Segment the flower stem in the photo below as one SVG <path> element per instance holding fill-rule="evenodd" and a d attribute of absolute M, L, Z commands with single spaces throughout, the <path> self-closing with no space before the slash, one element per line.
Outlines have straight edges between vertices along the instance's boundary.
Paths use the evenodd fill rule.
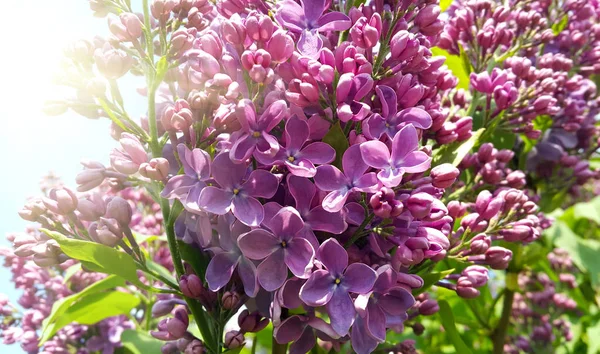
<path fill-rule="evenodd" d="M 349 247 L 356 242 L 359 238 L 363 236 L 362 232 L 363 232 L 365 227 L 369 224 L 374 217 L 375 215 L 372 213 L 367 217 L 365 219 L 355 232 L 354 232 L 349 240 L 345 243 L 344 247 L 347 248 Z"/>
<path fill-rule="evenodd" d="M 499 322 L 497 326 L 492 335 L 493 345 L 493 354 L 502 354 L 504 350 L 505 339 L 510 321 L 510 317 L 512 313 L 512 308 L 514 296 L 514 292 L 506 287 L 504 294 L 502 314 Z"/>
<path fill-rule="evenodd" d="M 283 354 L 287 353 L 287 344 L 279 344 L 275 339 L 275 337 L 273 337 L 272 340 L 272 353 L 275 354 Z"/>

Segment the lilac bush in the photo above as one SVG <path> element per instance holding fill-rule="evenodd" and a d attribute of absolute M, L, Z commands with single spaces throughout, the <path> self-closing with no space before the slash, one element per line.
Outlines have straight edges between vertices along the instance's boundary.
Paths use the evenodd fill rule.
<path fill-rule="evenodd" d="M 10 237 L 15 249 L 2 251 L 18 288 L 24 289 L 22 315 L 2 298 L 2 339 L 33 353 L 143 351 L 170 353 L 215 353 L 266 350 L 274 353 L 381 352 L 572 352 L 596 352 L 598 273 L 592 254 L 600 248 L 598 202 L 580 203 L 592 196 L 598 177 L 598 80 L 600 73 L 600 3 L 580 1 L 442 1 L 416 0 L 382 1 L 142 0 L 142 9 L 133 9 L 129 1 L 90 0 L 95 15 L 108 18 L 110 37 L 79 41 L 66 50 L 67 75 L 58 83 L 73 89 L 74 97 L 47 103 L 45 112 L 56 115 L 71 110 L 89 118 L 106 118 L 118 146 L 107 154 L 109 164 L 84 160 L 75 191 L 61 185 L 28 202 L 19 216 L 36 224 L 25 236 Z M 143 117 L 130 117 L 121 96 L 124 76 L 144 76 L 146 106 Z"/>

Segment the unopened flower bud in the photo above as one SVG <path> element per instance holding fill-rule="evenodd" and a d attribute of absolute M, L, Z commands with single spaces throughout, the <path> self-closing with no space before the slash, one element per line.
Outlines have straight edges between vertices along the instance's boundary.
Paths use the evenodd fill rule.
<path fill-rule="evenodd" d="M 120 242 L 123 237 L 123 233 L 120 227 L 118 222 L 114 219 L 100 218 L 100 221 L 98 222 L 91 223 L 88 229 L 89 234 L 91 239 L 99 243 L 109 247 L 114 247 Z"/>
<path fill-rule="evenodd" d="M 438 312 L 439 310 L 439 306 L 437 301 L 433 299 L 428 299 L 424 301 L 419 305 L 418 310 L 419 314 L 426 316 L 430 316 Z"/>
<path fill-rule="evenodd" d="M 453 184 L 460 173 L 458 169 L 451 164 L 447 163 L 434 167 L 431 171 L 430 175 L 432 179 L 432 184 L 437 188 L 448 188 Z"/>
<path fill-rule="evenodd" d="M 43 198 L 42 200 L 47 209 L 59 215 L 67 215 L 72 213 L 76 210 L 78 203 L 77 195 L 68 188 L 64 187 L 60 189 L 54 188 L 50 190 L 48 197 Z"/>
<path fill-rule="evenodd" d="M 175 298 L 171 298 L 173 299 L 161 300 L 157 301 L 153 306 L 151 311 L 154 318 L 162 317 L 168 314 L 173 310 L 176 305 L 185 305 L 185 301 Z"/>
<path fill-rule="evenodd" d="M 238 331 L 230 331 L 225 334 L 225 347 L 230 350 L 233 349 L 241 347 L 245 342 L 244 334 Z"/>
<path fill-rule="evenodd" d="M 470 254 L 476 255 L 485 253 L 489 248 L 491 245 L 491 239 L 488 235 L 482 234 L 477 234 L 470 242 Z"/>
<path fill-rule="evenodd" d="M 107 41 L 102 48 L 97 48 L 94 53 L 94 59 L 97 67 L 101 74 L 110 79 L 118 79 L 127 73 L 134 63 L 133 58 L 123 51 L 119 49 L 113 48 Z"/>
<path fill-rule="evenodd" d="M 128 42 L 132 42 L 136 40 L 141 36 L 142 32 L 142 23 L 140 19 L 136 14 L 126 12 L 122 12 L 118 17 L 114 15 L 109 15 L 108 20 L 110 30 L 115 36 L 119 41 Z"/>
<path fill-rule="evenodd" d="M 268 325 L 269 321 L 267 318 L 263 318 L 258 312 L 248 313 L 250 312 L 246 309 L 241 312 L 238 318 L 238 324 L 242 333 L 254 332 L 258 332 L 265 328 Z"/>
<path fill-rule="evenodd" d="M 485 253 L 485 262 L 493 269 L 501 270 L 507 268 L 509 263 L 512 258 L 512 252 L 505 248 L 497 246 L 493 246 L 488 249 Z"/>
<path fill-rule="evenodd" d="M 195 339 L 190 342 L 187 345 L 184 350 L 184 354 L 202 354 L 206 353 L 206 347 L 205 347 L 203 342 L 197 339 Z"/>
<path fill-rule="evenodd" d="M 87 221 L 93 221 L 97 220 L 105 214 L 106 210 L 106 204 L 101 195 L 97 193 L 93 193 L 90 197 L 83 199 L 79 199 L 77 209 L 80 219 Z"/>
<path fill-rule="evenodd" d="M 392 218 L 397 216 L 401 214 L 403 209 L 403 205 L 400 201 L 395 199 L 395 194 L 393 190 L 386 187 L 382 187 L 380 191 L 372 195 L 370 199 L 370 204 L 373 209 L 373 211 L 378 217 L 383 218 Z"/>
<path fill-rule="evenodd" d="M 169 171 L 170 166 L 168 160 L 164 158 L 153 158 L 147 163 L 143 163 L 141 164 L 138 172 L 144 177 L 149 178 L 156 181 L 163 181 L 167 178 Z"/>
<path fill-rule="evenodd" d="M 203 284 L 199 277 L 194 274 L 187 275 L 182 275 L 179 281 L 179 285 L 182 293 L 189 298 L 198 298 L 203 295 L 204 289 Z"/>
<path fill-rule="evenodd" d="M 131 221 L 132 215 L 132 210 L 130 204 L 124 199 L 120 197 L 116 196 L 111 199 L 108 203 L 106 209 L 106 217 L 115 219 L 120 225 L 124 226 L 128 226 Z"/>
<path fill-rule="evenodd" d="M 223 294 L 221 301 L 222 301 L 222 307 L 227 310 L 230 310 L 236 308 L 240 301 L 240 297 L 238 293 L 234 291 L 230 292 L 231 291 L 228 291 Z"/>
<path fill-rule="evenodd" d="M 432 205 L 434 198 L 430 194 L 421 192 L 411 195 L 405 202 L 405 206 L 410 212 L 413 217 L 417 219 L 421 219 L 427 217 L 431 211 Z"/>
<path fill-rule="evenodd" d="M 294 41 L 285 31 L 281 30 L 277 30 L 270 39 L 267 43 L 265 48 L 270 54 L 273 61 L 277 63 L 281 63 L 287 61 L 291 57 L 294 50 Z"/>

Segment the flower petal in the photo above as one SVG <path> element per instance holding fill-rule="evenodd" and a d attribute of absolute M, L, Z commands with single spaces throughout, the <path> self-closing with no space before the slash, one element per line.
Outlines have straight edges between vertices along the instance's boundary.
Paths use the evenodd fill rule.
<path fill-rule="evenodd" d="M 245 99 L 239 102 L 236 108 L 236 115 L 239 122 L 242 127 L 243 131 L 248 133 L 252 130 L 255 130 L 257 126 L 256 117 L 256 112 L 255 107 L 251 100 Z"/>
<path fill-rule="evenodd" d="M 352 347 L 354 351 L 358 354 L 369 354 L 373 352 L 378 345 L 378 341 L 369 335 L 365 327 L 366 327 L 365 321 L 360 316 L 355 319 L 355 321 L 352 327 L 351 338 Z"/>
<path fill-rule="evenodd" d="M 238 240 L 238 245 L 245 257 L 256 260 L 260 260 L 265 258 L 277 250 L 281 248 L 280 242 L 274 235 L 267 231 L 262 229 L 255 229 L 240 236 Z"/>
<path fill-rule="evenodd" d="M 247 196 L 243 196 L 238 194 L 233 198 L 231 211 L 238 219 L 240 221 L 246 225 L 251 226 L 258 226 L 262 223 L 264 216 L 264 212 L 262 204 L 256 199 L 252 197 Z"/>
<path fill-rule="evenodd" d="M 286 166 L 292 175 L 307 178 L 313 178 L 316 174 L 316 169 L 314 165 L 310 160 L 306 159 L 297 159 L 293 162 L 291 162 L 286 160 L 285 163 Z"/>
<path fill-rule="evenodd" d="M 285 126 L 286 148 L 289 151 L 296 152 L 300 150 L 308 138 L 309 134 L 309 128 L 308 123 L 304 120 L 300 119 L 297 115 L 294 115 L 288 119 Z"/>
<path fill-rule="evenodd" d="M 374 304 L 373 302 L 369 302 L 367 306 L 366 327 L 369 334 L 374 338 L 381 342 L 385 341 L 386 335 L 386 319 L 385 314 L 378 305 Z"/>
<path fill-rule="evenodd" d="M 346 335 L 353 323 L 356 313 L 350 295 L 342 288 L 344 287 L 337 286 L 330 300 L 326 305 L 327 311 L 331 320 L 331 324 L 334 330 L 341 336 Z"/>
<path fill-rule="evenodd" d="M 251 172 L 246 182 L 241 186 L 240 190 L 245 192 L 252 197 L 256 197 L 269 198 L 273 197 L 277 189 L 279 182 L 277 178 L 271 173 L 265 170 L 258 169 Z"/>
<path fill-rule="evenodd" d="M 295 276 L 299 278 L 308 278 L 311 268 L 312 270 L 315 252 L 311 244 L 305 239 L 300 237 L 296 237 L 289 241 L 285 250 L 285 263 Z"/>
<path fill-rule="evenodd" d="M 377 175 L 378 180 L 381 181 L 384 186 L 391 188 L 398 186 L 402 180 L 405 171 L 404 168 L 386 168 L 379 171 Z"/>
<path fill-rule="evenodd" d="M 297 47 L 300 53 L 311 58 L 315 58 L 318 54 L 319 50 L 323 47 L 323 42 L 319 34 L 316 30 L 310 30 L 305 29 L 301 33 L 299 40 L 297 43 Z"/>
<path fill-rule="evenodd" d="M 302 317 L 298 315 L 294 315 L 282 321 L 280 325 L 274 328 L 274 332 L 273 334 L 276 340 L 279 344 L 283 344 L 291 342 L 296 340 L 301 337 L 307 325 L 307 321 Z"/>
<path fill-rule="evenodd" d="M 308 145 L 303 149 L 300 152 L 297 156 L 298 158 L 302 158 L 310 160 L 313 164 L 324 164 L 332 162 L 335 158 L 335 150 L 328 144 L 321 142 L 316 142 Z"/>
<path fill-rule="evenodd" d="M 392 315 L 400 315 L 406 313 L 406 311 L 414 305 L 415 300 L 412 294 L 405 289 L 401 287 L 395 287 L 388 290 L 388 292 L 379 298 L 378 304 L 381 306 L 384 311 Z"/>
<path fill-rule="evenodd" d="M 189 191 L 198 181 L 195 179 L 186 175 L 177 175 L 170 178 L 161 193 L 161 196 L 168 199 L 173 199 L 177 198 L 182 199 L 186 197 Z"/>
<path fill-rule="evenodd" d="M 322 243 L 317 252 L 317 257 L 320 261 L 334 277 L 341 277 L 345 270 L 348 265 L 348 255 L 345 249 L 341 246 L 337 240 L 333 238 L 329 238 L 329 239 Z"/>
<path fill-rule="evenodd" d="M 378 140 L 372 140 L 360 144 L 360 150 L 363 161 L 369 166 L 378 169 L 387 168 L 390 164 L 390 155 L 388 147 L 382 142 Z"/>
<path fill-rule="evenodd" d="M 432 120 L 431 116 L 427 112 L 420 108 L 415 107 L 412 107 L 401 110 L 395 118 L 395 120 L 399 123 L 411 124 L 415 127 L 421 129 L 429 129 L 432 124 Z"/>
<path fill-rule="evenodd" d="M 256 275 L 256 266 L 249 260 L 242 256 L 239 262 L 237 270 L 240 277 L 242 281 L 246 295 L 250 297 L 255 297 L 257 294 L 259 289 L 257 276 Z"/>
<path fill-rule="evenodd" d="M 354 180 L 360 178 L 369 168 L 362 158 L 360 146 L 357 144 L 349 147 L 344 154 L 342 160 L 342 164 L 344 172 L 350 180 Z"/>
<path fill-rule="evenodd" d="M 324 0 L 301 0 L 302 7 L 304 12 L 304 17 L 307 23 L 313 23 L 319 20 L 325 9 L 326 1 Z"/>
<path fill-rule="evenodd" d="M 290 345 L 289 350 L 289 354 L 304 354 L 309 352 L 316 344 L 316 340 L 315 331 L 309 326 L 307 326 L 302 333 L 302 334 L 294 343 Z"/>
<path fill-rule="evenodd" d="M 258 120 L 258 124 L 259 128 L 265 132 L 269 132 L 283 120 L 287 116 L 288 112 L 287 104 L 285 100 L 277 100 L 270 104 L 262 114 Z"/>
<path fill-rule="evenodd" d="M 269 222 L 269 227 L 275 236 L 276 236 L 281 240 L 291 240 L 299 231 L 303 229 L 304 223 L 297 210 L 291 207 L 283 207 Z"/>
<path fill-rule="evenodd" d="M 415 150 L 418 149 L 418 135 L 416 130 L 414 126 L 409 124 L 402 128 L 394 137 L 392 141 L 392 148 L 391 161 L 395 163 L 403 160 L 406 155 Z"/>
<path fill-rule="evenodd" d="M 305 27 L 304 10 L 299 4 L 292 0 L 284 0 L 277 3 L 278 7 L 278 10 L 276 14 L 276 18 L 282 25 L 295 32 L 301 32 Z"/>
<path fill-rule="evenodd" d="M 311 210 L 309 214 L 305 216 L 305 222 L 310 225 L 311 229 L 319 231 L 323 231 L 334 234 L 340 234 L 347 229 L 347 225 L 341 212 L 337 212 L 333 213 L 325 211 L 321 206 L 317 206 Z"/>
<path fill-rule="evenodd" d="M 370 267 L 365 264 L 361 263 L 353 263 L 348 266 L 344 274 L 343 278 L 342 283 L 346 288 L 348 292 L 363 294 L 368 292 L 372 289 L 378 274 Z"/>
<path fill-rule="evenodd" d="M 347 187 L 349 183 L 348 179 L 337 167 L 330 165 L 324 165 L 317 168 L 317 173 L 314 178 L 315 184 L 320 190 L 327 191 L 332 191 Z"/>
<path fill-rule="evenodd" d="M 391 87 L 384 85 L 380 85 L 376 87 L 376 92 L 382 106 L 382 113 L 383 117 L 390 117 L 395 115 L 397 111 L 397 96 L 395 91 Z"/>
<path fill-rule="evenodd" d="M 283 285 L 288 275 L 287 267 L 284 261 L 284 253 L 283 249 L 279 249 L 270 255 L 262 262 L 257 266 L 258 280 L 261 286 L 267 291 L 275 291 Z"/>
<path fill-rule="evenodd" d="M 237 139 L 231 148 L 229 152 L 229 158 L 237 163 L 241 163 L 245 161 L 250 158 L 255 151 L 258 141 L 257 139 L 248 134 L 243 134 Z"/>
<path fill-rule="evenodd" d="M 350 193 L 350 192 L 345 186 L 344 188 L 330 192 L 326 196 L 323 200 L 322 205 L 323 209 L 327 211 L 332 213 L 339 212 L 343 208 L 346 201 Z"/>
<path fill-rule="evenodd" d="M 294 199 L 296 204 L 296 209 L 301 213 L 299 214 L 304 215 L 308 213 L 310 209 L 312 201 L 316 192 L 316 189 L 313 183 L 309 179 L 296 176 L 292 175 L 288 175 L 287 179 L 287 183 L 290 193 Z"/>
<path fill-rule="evenodd" d="M 369 193 L 374 193 L 379 189 L 380 185 L 378 181 L 377 175 L 373 172 L 368 173 L 363 175 L 358 180 L 354 181 L 354 189 L 364 192 Z"/>
<path fill-rule="evenodd" d="M 204 188 L 200 194 L 198 201 L 199 207 L 206 211 L 219 215 L 226 214 L 230 209 L 232 202 L 234 196 L 232 192 L 225 191 L 221 189 L 211 186 Z"/>
<path fill-rule="evenodd" d="M 300 299 L 309 306 L 317 307 L 322 306 L 328 303 L 332 297 L 335 286 L 335 279 L 327 270 L 318 270 L 313 272 L 307 282 L 300 289 Z"/>
<path fill-rule="evenodd" d="M 228 283 L 239 260 L 239 255 L 228 253 L 221 253 L 215 255 L 211 260 L 206 270 L 206 280 L 211 291 L 217 291 L 219 290 Z"/>
<path fill-rule="evenodd" d="M 363 121 L 363 131 L 368 138 L 373 139 L 379 139 L 386 130 L 386 121 L 379 113 L 375 113 Z"/>
<path fill-rule="evenodd" d="M 352 22 L 350 18 L 344 14 L 340 12 L 328 12 L 318 19 L 319 32 L 334 31 L 343 31 L 348 29 L 352 26 Z"/>
<path fill-rule="evenodd" d="M 408 173 L 418 173 L 426 171 L 430 167 L 432 158 L 425 153 L 421 151 L 414 151 L 405 156 L 402 164 L 402 168 Z"/>
<path fill-rule="evenodd" d="M 232 161 L 228 153 L 221 153 L 215 157 L 212 166 L 212 174 L 214 179 L 221 187 L 233 189 L 239 185 L 247 172 L 247 166 L 244 164 L 237 164 Z"/>

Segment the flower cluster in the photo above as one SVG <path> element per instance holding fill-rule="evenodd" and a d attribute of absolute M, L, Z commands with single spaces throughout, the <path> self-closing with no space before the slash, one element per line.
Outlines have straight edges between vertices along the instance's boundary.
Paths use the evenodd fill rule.
<path fill-rule="evenodd" d="M 504 349 L 511 310 L 525 300 L 508 287 L 493 300 L 486 286 L 504 269 L 508 278 L 526 272 L 522 254 L 553 221 L 544 214 L 568 202 L 563 197 L 599 175 L 587 161 L 598 147 L 597 94 L 592 75 L 598 73 L 597 56 L 598 6 L 573 0 L 561 8 L 548 1 L 518 2 L 509 7 L 491 0 L 455 1 L 443 17 L 436 1 L 420 0 L 351 2 L 310 0 L 269 2 L 260 0 L 143 0 L 143 14 L 134 13 L 129 2 L 94 0 L 89 3 L 97 16 L 108 16 L 110 38 L 79 41 L 66 50 L 66 73 L 58 83 L 74 88 L 74 99 L 49 102 L 45 111 L 57 115 L 70 109 L 89 118 L 108 118 L 117 147 L 109 153 L 109 164 L 84 160 L 84 169 L 76 178 L 78 194 L 65 187 L 49 189 L 46 198 L 30 200 L 20 215 L 46 229 L 28 238 L 15 240 L 16 253 L 43 267 L 61 268 L 73 258 L 126 280 L 146 292 L 145 329 L 162 342 L 163 353 L 219 353 L 246 345 L 246 335 L 273 325 L 273 352 L 306 353 L 319 345 L 339 351 L 351 348 L 359 354 L 380 350 L 414 352 L 414 342 L 389 343 L 390 334 L 401 337 L 406 324 L 418 335 L 425 330 L 416 317 L 445 313 L 438 291 L 447 291 L 461 301 L 482 296 L 494 303 L 504 295 L 504 311 L 495 331 L 485 322 L 496 353 Z M 123 102 L 118 79 L 127 75 L 145 75 L 146 87 L 138 92 L 148 99 L 145 117 L 130 117 Z M 69 248 L 74 244 L 114 257 L 109 260 L 83 255 Z M 109 261 L 131 268 L 133 273 L 107 266 Z M 532 332 L 543 332 L 550 325 L 549 318 Z M 571 307 L 572 303 L 558 296 L 556 302 Z M 537 276 L 529 280 L 550 283 Z M 236 317 L 238 327 L 227 324 Z M 197 324 L 201 337 L 190 326 Z"/>

